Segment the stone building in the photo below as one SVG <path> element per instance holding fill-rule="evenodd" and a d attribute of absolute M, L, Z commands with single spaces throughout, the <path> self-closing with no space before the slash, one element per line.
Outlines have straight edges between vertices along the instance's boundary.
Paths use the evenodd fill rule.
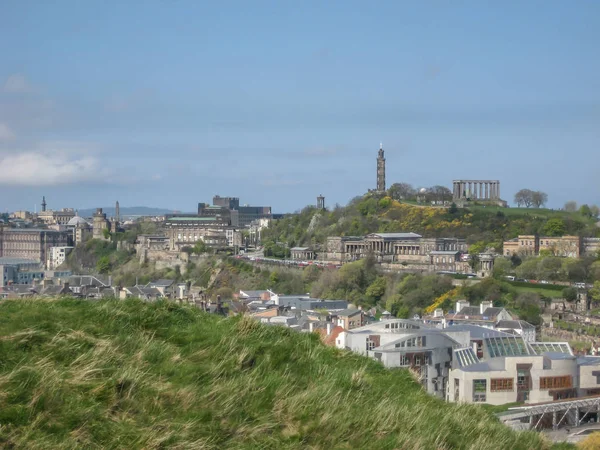
<path fill-rule="evenodd" d="M 96 212 L 93 217 L 93 239 L 108 240 L 105 236 L 105 230 L 110 233 L 111 229 L 111 222 L 107 219 L 106 215 L 101 208 L 97 208 Z"/>
<path fill-rule="evenodd" d="M 259 219 L 272 219 L 273 215 L 270 206 L 256 206 L 240 205 L 238 197 L 221 197 L 217 195 L 213 197 L 213 206 L 209 206 L 203 203 L 199 203 L 198 214 L 201 216 L 213 214 L 212 208 L 215 214 L 226 215 L 225 211 L 229 211 L 231 226 L 243 228 L 249 227 L 252 222 Z"/>
<path fill-rule="evenodd" d="M 93 229 L 91 225 L 84 219 L 77 215 L 67 223 L 66 227 L 67 231 L 72 232 L 72 240 L 75 246 L 83 243 L 92 237 L 93 233 Z"/>
<path fill-rule="evenodd" d="M 69 233 L 65 231 L 59 231 L 44 229 L 25 228 L 23 229 L 12 229 L 0 228 L 0 257 L 5 257 L 20 258 L 37 261 L 45 265 L 50 254 L 50 247 L 59 247 L 70 246 L 72 241 Z"/>
<path fill-rule="evenodd" d="M 452 201 L 457 204 L 463 204 L 468 201 L 475 201 L 493 203 L 506 208 L 507 204 L 500 196 L 500 181 L 496 180 L 453 180 L 453 197 Z"/>
<path fill-rule="evenodd" d="M 169 250 L 178 251 L 185 247 L 193 247 L 195 243 L 201 240 L 210 247 L 221 248 L 238 245 L 241 245 L 241 233 L 237 227 L 232 227 L 227 216 L 215 215 L 211 217 L 187 216 L 168 216 L 165 221 L 165 225 Z"/>
<path fill-rule="evenodd" d="M 468 251 L 465 239 L 449 238 L 425 238 L 415 233 L 375 233 L 360 237 L 356 236 L 344 237 L 328 237 L 326 247 L 326 260 L 341 263 L 360 259 L 370 254 L 374 256 L 378 262 L 388 263 L 417 264 L 427 266 L 427 270 L 434 270 L 464 272 L 469 265 L 460 256 Z"/>
<path fill-rule="evenodd" d="M 311 260 L 315 259 L 316 254 L 314 250 L 309 247 L 294 247 L 290 249 L 291 259 L 296 260 L 303 260 L 301 261 Z"/>
<path fill-rule="evenodd" d="M 384 151 L 381 143 L 380 148 L 378 153 L 377 162 L 377 192 L 385 192 L 386 188 L 385 171 L 385 160 Z"/>
<path fill-rule="evenodd" d="M 545 251 L 550 252 L 553 256 L 577 258 L 583 255 L 586 249 L 593 252 L 594 246 L 594 242 L 588 240 L 594 238 L 582 238 L 578 236 L 571 236 L 553 237 L 529 235 L 521 235 L 516 238 L 503 242 L 503 255 L 509 257 L 513 255 L 524 256 L 539 256 L 541 251 Z"/>

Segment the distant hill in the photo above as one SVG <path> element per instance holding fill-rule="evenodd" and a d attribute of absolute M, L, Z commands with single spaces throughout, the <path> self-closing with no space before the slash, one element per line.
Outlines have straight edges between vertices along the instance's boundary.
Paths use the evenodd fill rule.
<path fill-rule="evenodd" d="M 0 302 L 0 419 L 0 448 L 58 448 L 297 449 L 549 449 L 552 445 L 536 432 L 515 433 L 479 406 L 447 404 L 426 394 L 407 370 L 388 370 L 374 360 L 323 345 L 316 334 L 295 332 L 282 327 L 265 326 L 249 318 L 220 318 L 187 306 L 167 302 L 145 303 L 140 301 L 24 300 Z"/>
<path fill-rule="evenodd" d="M 120 213 L 121 217 L 134 216 L 153 216 L 176 213 L 175 211 L 170 209 L 139 206 L 130 207 L 120 206 Z M 96 208 L 89 209 L 80 209 L 78 212 L 81 217 L 91 217 L 96 212 Z M 107 214 L 107 217 L 113 217 L 115 214 L 115 206 L 110 206 L 108 207 L 103 207 L 103 212 Z"/>

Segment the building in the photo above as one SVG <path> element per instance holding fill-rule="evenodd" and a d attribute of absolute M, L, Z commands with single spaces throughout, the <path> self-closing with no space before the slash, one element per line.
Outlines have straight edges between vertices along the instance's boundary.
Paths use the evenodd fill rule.
<path fill-rule="evenodd" d="M 351 330 L 363 326 L 365 322 L 364 312 L 360 309 L 346 309 L 344 310 L 335 312 L 331 314 L 332 320 L 336 325 L 346 330 Z"/>
<path fill-rule="evenodd" d="M 72 233 L 72 241 L 75 246 L 79 245 L 85 242 L 93 237 L 93 227 L 84 219 L 76 214 L 66 225 L 66 229 Z"/>
<path fill-rule="evenodd" d="M 301 261 L 311 260 L 315 259 L 316 253 L 309 247 L 294 247 L 290 249 L 290 251 L 292 260 L 303 260 Z"/>
<path fill-rule="evenodd" d="M 357 260 L 372 254 L 379 262 L 392 263 L 398 263 L 419 265 L 426 270 L 450 271 L 455 272 L 470 272 L 468 263 L 461 256 L 467 252 L 467 245 L 465 239 L 449 238 L 425 238 L 415 233 L 375 233 L 361 237 L 356 236 L 334 237 L 327 238 L 325 258 L 329 261 L 340 263 Z"/>
<path fill-rule="evenodd" d="M 600 256 L 600 238 L 584 237 L 582 241 L 583 246 L 582 250 L 582 254 L 586 256 L 592 256 L 596 257 Z"/>
<path fill-rule="evenodd" d="M 378 152 L 377 161 L 377 192 L 385 192 L 386 188 L 385 171 L 385 161 L 384 151 L 380 143 L 380 148 Z"/>
<path fill-rule="evenodd" d="M 467 300 L 458 300 L 455 305 L 455 311 L 449 313 L 444 316 L 447 324 L 467 324 L 476 325 L 489 328 L 495 328 L 495 324 L 501 321 L 512 321 L 513 317 L 505 308 L 497 307 L 493 307 L 492 301 L 483 301 L 477 306 L 471 306 Z"/>
<path fill-rule="evenodd" d="M 230 221 L 230 215 L 215 214 L 200 216 L 184 216 L 170 215 L 166 217 L 165 224 L 169 250 L 178 251 L 185 247 L 193 247 L 200 239 L 209 246 L 215 248 L 221 248 L 238 246 L 242 246 L 242 238 L 241 231 L 236 227 L 231 226 Z M 209 206 L 208 210 L 212 211 L 216 209 Z M 217 207 L 220 211 L 223 208 Z"/>
<path fill-rule="evenodd" d="M 60 247 L 50 247 L 50 255 L 46 265 L 48 269 L 55 269 L 64 263 L 68 254 L 72 251 L 74 247 L 70 246 L 64 246 Z"/>
<path fill-rule="evenodd" d="M 597 245 L 594 238 L 582 238 L 578 236 L 571 236 L 553 237 L 530 235 L 521 235 L 516 238 L 503 242 L 503 255 L 509 257 L 513 255 L 524 256 L 539 256 L 541 251 L 543 253 L 548 253 L 554 256 L 574 258 L 580 257 L 587 250 L 593 255 Z"/>
<path fill-rule="evenodd" d="M 525 321 L 521 320 L 501 320 L 495 325 L 495 329 L 501 331 L 522 336 L 524 341 L 529 342 L 536 342 L 536 331 L 535 326 Z"/>
<path fill-rule="evenodd" d="M 261 244 L 262 231 L 267 228 L 268 228 L 271 222 L 271 218 L 265 218 L 261 219 L 256 219 L 251 222 L 249 226 L 249 244 L 255 246 Z"/>
<path fill-rule="evenodd" d="M 321 193 L 317 198 L 317 202 L 316 206 L 318 210 L 325 210 L 325 198 Z"/>
<path fill-rule="evenodd" d="M 70 246 L 72 243 L 71 235 L 65 231 L 58 231 L 46 229 L 29 228 L 15 229 L 0 228 L 0 257 L 9 257 L 33 260 L 45 264 L 50 256 L 50 248 Z"/>
<path fill-rule="evenodd" d="M 496 180 L 453 180 L 453 202 L 458 204 L 467 201 L 474 201 L 493 202 L 495 203 L 502 202 L 500 195 L 500 181 Z"/>
<path fill-rule="evenodd" d="M 305 310 L 344 310 L 348 308 L 348 302 L 345 300 L 327 300 L 311 298 L 307 295 L 271 295 L 271 299 L 275 305 L 292 309 Z"/>
<path fill-rule="evenodd" d="M 273 215 L 270 206 L 252 206 L 244 205 L 240 206 L 239 197 L 221 197 L 218 195 L 213 196 L 213 208 L 221 208 L 221 209 L 229 212 L 231 225 L 237 227 L 244 228 L 249 227 L 252 222 L 259 219 L 272 219 Z M 211 208 L 200 202 L 199 207 L 199 215 L 203 215 L 200 210 L 200 205 L 203 205 L 203 209 Z"/>

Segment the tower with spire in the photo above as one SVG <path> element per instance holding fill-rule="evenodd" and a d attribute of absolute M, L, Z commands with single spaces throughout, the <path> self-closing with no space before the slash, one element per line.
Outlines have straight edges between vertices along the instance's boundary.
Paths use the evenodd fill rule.
<path fill-rule="evenodd" d="M 386 190 L 385 173 L 385 160 L 383 147 L 381 142 L 380 147 L 378 154 L 377 161 L 377 192 L 383 192 Z"/>
<path fill-rule="evenodd" d="M 43 196 L 43 200 L 41 204 L 41 209 L 42 207 L 41 211 L 44 212 L 46 211 L 46 206 L 47 206 L 45 198 L 45 196 Z"/>

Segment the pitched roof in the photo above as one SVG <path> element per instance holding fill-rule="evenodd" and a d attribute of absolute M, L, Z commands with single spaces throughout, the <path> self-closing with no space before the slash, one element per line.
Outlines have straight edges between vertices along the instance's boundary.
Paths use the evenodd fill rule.
<path fill-rule="evenodd" d="M 167 287 L 171 286 L 174 282 L 174 280 L 164 279 L 159 279 L 159 280 L 148 283 L 148 285 L 153 286 Z"/>
<path fill-rule="evenodd" d="M 531 324 L 525 321 L 519 320 L 501 320 L 496 324 L 496 328 L 500 328 L 521 329 L 535 329 L 535 327 Z"/>
<path fill-rule="evenodd" d="M 362 310 L 358 309 L 345 309 L 334 313 L 333 315 L 335 315 L 345 317 L 349 317 L 357 314 L 362 312 Z"/>

